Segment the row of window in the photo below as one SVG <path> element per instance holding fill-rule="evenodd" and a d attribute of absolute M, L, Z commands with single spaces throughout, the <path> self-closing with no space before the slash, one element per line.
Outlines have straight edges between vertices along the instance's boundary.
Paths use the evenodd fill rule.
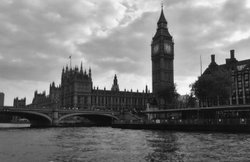
<path fill-rule="evenodd" d="M 98 104 L 100 105 L 107 104 L 105 105 L 110 104 L 116 104 L 121 103 L 119 104 L 124 104 L 128 105 L 126 104 L 141 105 L 145 105 L 147 100 L 146 98 L 119 98 L 115 97 L 117 98 L 112 98 L 112 103 L 111 101 L 111 97 L 100 97 L 92 96 L 92 104 Z"/>
<path fill-rule="evenodd" d="M 242 89 L 238 89 L 238 93 L 241 94 L 243 93 L 243 90 Z M 250 91 L 249 87 L 248 89 L 247 87 L 245 90 L 245 93 Z M 233 91 L 233 94 L 237 93 L 236 92 L 235 88 Z"/>
<path fill-rule="evenodd" d="M 232 77 L 232 81 L 235 82 L 237 78 L 237 81 L 242 81 L 242 79 L 247 80 L 249 80 L 249 73 L 245 73 L 243 76 L 242 74 L 234 75 Z"/>
<path fill-rule="evenodd" d="M 249 87 L 249 81 L 245 81 L 244 83 L 244 87 L 247 88 Z M 238 82 L 237 85 L 238 88 L 242 88 L 243 86 L 242 87 L 242 82 Z M 236 85 L 236 83 L 232 83 L 232 87 L 235 87 Z"/>

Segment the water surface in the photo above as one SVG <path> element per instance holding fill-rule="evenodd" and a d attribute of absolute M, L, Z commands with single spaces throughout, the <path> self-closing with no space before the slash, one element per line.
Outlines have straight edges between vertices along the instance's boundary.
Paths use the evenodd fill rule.
<path fill-rule="evenodd" d="M 161 161 L 241 161 L 250 161 L 250 134 L 227 134 L 221 133 L 177 132 L 161 131 L 139 130 L 129 130 L 94 127 L 89 128 L 79 127 L 76 128 L 55 128 L 33 129 L 28 128 L 22 129 L 0 129 L 0 159 L 4 162 L 34 162 L 71 162 L 89 161 L 93 162 L 108 161 L 123 161 L 127 162 L 134 161 L 146 161 L 150 162 Z"/>

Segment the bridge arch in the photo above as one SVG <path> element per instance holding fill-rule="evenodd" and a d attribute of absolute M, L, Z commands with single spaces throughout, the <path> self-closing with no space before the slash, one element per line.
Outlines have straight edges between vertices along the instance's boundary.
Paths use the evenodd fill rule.
<path fill-rule="evenodd" d="M 84 117 L 88 119 L 98 125 L 110 125 L 113 119 L 114 120 L 118 120 L 118 117 L 115 116 L 111 114 L 107 114 L 97 113 L 78 112 L 78 113 L 67 114 L 62 116 L 58 119 L 58 122 L 60 122 L 64 119 L 75 116 L 79 116 Z"/>
<path fill-rule="evenodd" d="M 3 112 L 4 114 L 13 116 L 17 116 L 25 118 L 29 120 L 31 124 L 31 127 L 44 127 L 51 126 L 52 124 L 52 118 L 46 114 L 38 112 L 30 111 L 7 111 Z"/>

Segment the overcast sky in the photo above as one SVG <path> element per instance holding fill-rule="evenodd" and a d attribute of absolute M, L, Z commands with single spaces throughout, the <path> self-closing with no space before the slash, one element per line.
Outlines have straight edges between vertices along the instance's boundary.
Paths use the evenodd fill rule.
<path fill-rule="evenodd" d="M 146 84 L 152 89 L 151 72 L 151 57 L 150 44 L 153 36 L 156 31 L 156 26 L 160 13 L 161 0 L 44 0 L 1 0 L 0 8 L 0 91 L 5 92 L 5 105 L 12 105 L 14 97 L 27 97 L 27 103 L 31 103 L 35 90 L 41 91 L 46 90 L 48 95 L 49 84 L 54 80 L 56 84 L 60 84 L 61 72 L 64 65 L 69 64 L 69 56 L 72 55 L 72 64 L 79 66 L 82 60 L 84 68 L 92 67 L 93 85 L 102 88 L 111 89 L 114 74 L 118 75 L 118 82 L 121 90 L 130 89 L 142 91 Z M 175 47 L 174 72 L 177 89 L 180 94 L 185 94 L 190 92 L 189 84 L 195 81 L 200 73 L 200 56 L 202 56 L 203 70 L 208 66 L 211 54 L 216 54 L 216 62 L 220 64 L 225 63 L 225 58 L 229 58 L 229 49 L 235 49 L 237 60 L 249 59 L 250 43 L 250 2 L 246 0 L 166 0 L 164 4 L 164 11 L 168 24 L 169 30 L 175 41 Z"/>

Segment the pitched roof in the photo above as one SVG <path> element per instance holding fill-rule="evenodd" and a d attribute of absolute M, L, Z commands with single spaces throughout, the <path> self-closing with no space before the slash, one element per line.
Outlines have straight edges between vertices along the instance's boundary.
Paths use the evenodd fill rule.
<path fill-rule="evenodd" d="M 243 70 L 247 68 L 250 68 L 250 59 L 246 59 L 246 60 L 237 61 L 236 59 L 236 61 L 223 64 L 215 66 L 210 66 L 212 64 L 211 62 L 208 68 L 205 70 L 203 74 L 208 74 L 218 69 L 236 70 Z"/>

